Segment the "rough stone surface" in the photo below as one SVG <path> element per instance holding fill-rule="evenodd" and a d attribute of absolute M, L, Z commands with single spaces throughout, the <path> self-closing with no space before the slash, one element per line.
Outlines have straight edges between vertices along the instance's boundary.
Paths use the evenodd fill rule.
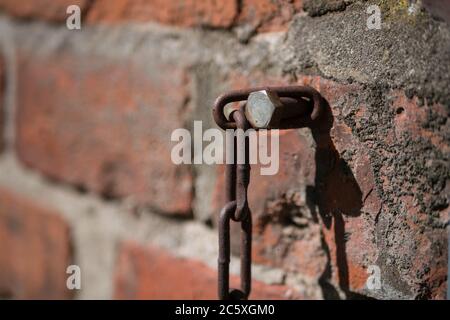
<path fill-rule="evenodd" d="M 407 16 L 407 7 L 387 12 L 382 21 L 382 30 L 367 30 L 366 23 L 367 15 L 365 11 L 366 5 L 357 3 L 350 6 L 344 11 L 316 18 L 300 17 L 293 22 L 286 42 L 291 53 L 284 54 L 287 59 L 286 72 L 311 72 L 342 81 L 354 81 L 382 89 L 387 86 L 404 88 L 410 96 L 415 94 L 431 103 L 439 102 L 450 106 L 450 94 L 448 89 L 450 81 L 449 63 L 450 55 L 450 29 L 445 23 L 432 20 L 427 15 Z"/>
<path fill-rule="evenodd" d="M 304 4 L 304 9 L 311 17 L 319 16 L 323 15 L 327 13 L 337 11 L 341 11 L 345 10 L 347 4 L 353 1 L 345 0 L 306 0 Z"/>
<path fill-rule="evenodd" d="M 67 275 L 66 268 L 72 264 L 72 251 L 69 228 L 65 221 L 59 217 L 59 213 L 52 209 L 48 209 L 37 203 L 10 191 L 4 188 L 0 188 L 0 297 L 8 299 L 67 299 L 72 297 L 73 292 L 67 289 L 66 284 Z"/>

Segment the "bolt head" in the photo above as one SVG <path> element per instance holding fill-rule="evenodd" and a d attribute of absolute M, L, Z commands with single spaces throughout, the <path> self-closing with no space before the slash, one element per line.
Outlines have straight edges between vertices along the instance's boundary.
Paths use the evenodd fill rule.
<path fill-rule="evenodd" d="M 262 90 L 260 91 L 252 92 L 248 97 L 245 111 L 247 119 L 254 128 L 268 128 L 270 124 L 276 109 L 282 106 L 282 103 L 276 92 L 268 90 Z"/>

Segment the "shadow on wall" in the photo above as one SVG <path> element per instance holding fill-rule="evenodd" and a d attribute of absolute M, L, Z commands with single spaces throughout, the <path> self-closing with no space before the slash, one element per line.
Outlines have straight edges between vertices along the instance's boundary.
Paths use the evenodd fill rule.
<path fill-rule="evenodd" d="M 339 286 L 348 299 L 368 299 L 368 297 L 351 291 L 349 287 L 349 275 L 346 251 L 346 236 L 344 216 L 356 217 L 360 215 L 363 201 L 361 191 L 351 170 L 345 160 L 341 158 L 333 143 L 330 134 L 334 119 L 329 104 L 323 99 L 324 113 L 324 119 L 311 129 L 316 146 L 315 160 L 316 164 L 315 187 L 309 186 L 306 191 L 308 206 L 315 222 L 319 223 L 319 214 L 325 228 L 329 229 L 334 228 L 335 249 L 336 255 L 335 259 L 338 271 Z M 328 258 L 328 266 L 319 281 L 325 299 L 340 299 L 339 294 L 330 282 L 332 274 L 331 269 L 331 254 L 329 245 L 323 239 L 323 246 Z"/>

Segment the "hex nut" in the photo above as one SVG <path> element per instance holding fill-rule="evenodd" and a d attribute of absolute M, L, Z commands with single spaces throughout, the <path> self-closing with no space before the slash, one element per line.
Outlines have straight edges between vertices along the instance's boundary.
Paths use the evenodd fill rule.
<path fill-rule="evenodd" d="M 276 92 L 268 90 L 262 90 L 260 91 L 252 92 L 248 97 L 245 111 L 247 119 L 254 128 L 268 128 L 273 120 L 276 109 L 282 107 L 282 103 L 279 97 Z"/>

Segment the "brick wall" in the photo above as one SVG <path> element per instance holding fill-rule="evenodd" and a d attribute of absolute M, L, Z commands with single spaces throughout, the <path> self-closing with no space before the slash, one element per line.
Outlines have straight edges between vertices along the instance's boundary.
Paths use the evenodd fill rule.
<path fill-rule="evenodd" d="M 192 130 L 193 120 L 203 120 L 203 128 L 216 127 L 210 114 L 214 99 L 226 90 L 266 84 L 307 84 L 319 90 L 327 102 L 327 114 L 320 128 L 283 131 L 280 138 L 280 172 L 274 176 L 260 176 L 256 165 L 252 171 L 249 198 L 254 217 L 253 246 L 253 299 L 444 299 L 447 285 L 450 125 L 447 120 L 450 102 L 450 29 L 445 11 L 424 0 L 424 7 L 407 1 L 267 0 L 217 1 L 69 0 L 50 1 L 0 0 L 0 265 L 0 298 L 62 298 L 181 299 L 216 298 L 217 214 L 223 204 L 223 165 L 174 165 L 170 160 L 172 130 L 183 127 Z M 66 7 L 75 3 L 81 9 L 82 30 L 66 29 Z M 368 5 L 377 3 L 382 11 L 382 30 L 367 30 Z M 68 290 L 66 268 L 73 264 L 81 267 L 81 290 Z M 238 281 L 238 229 L 232 227 L 232 283 Z M 380 269 L 381 289 L 370 289 L 366 282 L 374 265 Z"/>

